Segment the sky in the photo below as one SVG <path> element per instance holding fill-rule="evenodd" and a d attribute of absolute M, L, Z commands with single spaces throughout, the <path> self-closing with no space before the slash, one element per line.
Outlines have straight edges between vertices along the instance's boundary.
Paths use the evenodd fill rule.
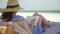
<path fill-rule="evenodd" d="M 60 10 L 60 0 L 18 0 L 21 7 L 25 9 L 23 10 Z M 6 8 L 7 2 L 7 0 L 0 0 L 0 8 Z"/>

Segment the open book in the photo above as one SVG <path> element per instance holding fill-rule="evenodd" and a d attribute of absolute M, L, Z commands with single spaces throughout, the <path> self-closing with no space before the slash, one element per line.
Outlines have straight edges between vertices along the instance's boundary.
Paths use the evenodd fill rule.
<path fill-rule="evenodd" d="M 39 19 L 39 17 L 37 16 L 27 16 L 26 21 L 27 19 L 28 24 L 31 24 L 31 20 L 33 19 L 37 19 L 36 20 L 34 25 L 36 25 Z"/>

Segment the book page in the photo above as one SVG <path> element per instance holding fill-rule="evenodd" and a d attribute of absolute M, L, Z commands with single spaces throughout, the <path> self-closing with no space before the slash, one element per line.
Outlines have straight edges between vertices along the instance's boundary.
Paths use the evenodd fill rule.
<path fill-rule="evenodd" d="M 31 20 L 33 19 L 37 19 L 36 20 L 34 25 L 36 25 L 39 19 L 39 17 L 37 16 L 28 16 L 26 19 L 29 24 L 31 24 Z"/>

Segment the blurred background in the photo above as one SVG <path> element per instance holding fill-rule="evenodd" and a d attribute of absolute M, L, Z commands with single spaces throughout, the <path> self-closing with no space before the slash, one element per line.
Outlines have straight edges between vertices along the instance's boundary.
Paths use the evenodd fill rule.
<path fill-rule="evenodd" d="M 27 16 L 31 16 L 36 12 L 37 12 L 42 15 L 48 20 L 58 22 L 60 22 L 60 0 L 18 0 L 20 5 L 20 7 L 24 8 L 22 10 L 18 10 L 20 11 L 16 14 L 19 15 L 21 15 L 25 17 L 26 19 Z M 9 0 L 0 0 L 0 8 L 2 9 L 6 8 L 7 2 Z M 0 14 L 1 16 L 1 12 Z"/>

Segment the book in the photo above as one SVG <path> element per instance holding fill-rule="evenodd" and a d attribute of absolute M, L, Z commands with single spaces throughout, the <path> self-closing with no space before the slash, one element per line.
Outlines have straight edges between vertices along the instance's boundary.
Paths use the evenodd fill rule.
<path fill-rule="evenodd" d="M 36 19 L 35 24 L 34 23 L 35 27 L 38 22 L 39 18 L 39 16 L 27 16 L 26 21 L 27 19 L 28 24 L 31 24 L 31 20 L 34 19 Z"/>

